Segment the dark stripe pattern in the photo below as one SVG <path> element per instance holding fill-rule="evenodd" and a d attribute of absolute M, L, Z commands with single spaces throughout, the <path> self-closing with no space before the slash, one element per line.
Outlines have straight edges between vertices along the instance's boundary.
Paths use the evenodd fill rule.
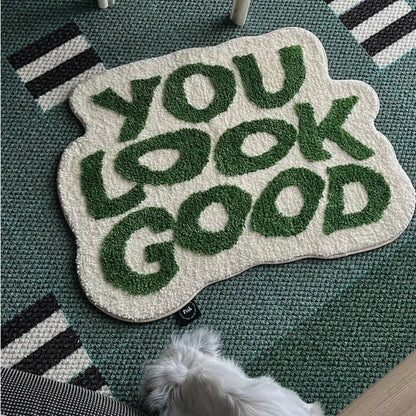
<path fill-rule="evenodd" d="M 82 346 L 80 339 L 73 329 L 70 327 L 56 336 L 12 367 L 14 369 L 38 375 L 41 375 L 56 365 L 75 351 Z"/>
<path fill-rule="evenodd" d="M 82 79 L 82 74 L 87 73 L 92 68 L 96 67 L 93 72 L 96 73 L 102 69 L 101 60 L 92 47 L 85 49 L 85 39 L 79 39 L 59 50 L 59 53 L 53 53 L 47 56 L 48 53 L 53 51 L 83 34 L 73 21 L 68 24 L 8 57 L 10 63 L 21 78 L 28 90 L 44 110 L 48 110 L 66 99 L 75 85 L 69 84 L 62 88 L 57 88 L 78 76 Z M 37 60 L 42 58 L 43 63 L 39 67 Z M 22 68 L 29 64 L 28 68 Z M 47 96 L 41 99 L 45 95 Z"/>
<path fill-rule="evenodd" d="M 366 0 L 361 3 L 341 16 L 340 19 L 345 26 L 350 30 L 362 23 L 391 4 L 397 0 Z"/>
<path fill-rule="evenodd" d="M 372 57 L 379 52 L 386 48 L 409 33 L 416 29 L 416 12 L 412 10 L 411 12 L 399 19 L 383 29 L 379 32 L 363 42 L 362 45 Z"/>
<path fill-rule="evenodd" d="M 16 339 L 20 337 L 38 324 L 46 319 L 59 309 L 58 303 L 52 294 L 48 294 L 26 309 L 6 323 L 1 328 L 1 347 L 2 349 Z"/>
<path fill-rule="evenodd" d="M 409 51 L 416 47 L 415 34 L 416 36 L 416 11 L 411 9 L 406 0 L 364 0 L 359 2 L 350 9 L 339 15 L 339 19 L 352 33 L 375 62 L 380 68 L 384 68 L 398 60 Z M 334 11 L 339 9 L 331 6 L 332 1 L 324 0 Z"/>
<path fill-rule="evenodd" d="M 42 375 L 59 364 L 73 353 L 83 347 L 82 343 L 77 333 L 68 324 L 68 328 L 56 335 L 55 320 L 47 323 L 51 325 L 43 325 L 41 333 L 35 332 L 21 340 L 22 336 L 51 316 L 55 312 L 60 311 L 58 303 L 54 295 L 50 293 L 33 304 L 4 324 L 1 329 L 2 350 L 14 341 L 13 347 L 2 351 L 3 354 L 10 354 L 10 356 L 3 355 L 3 365 L 27 373 Z M 70 383 L 96 392 L 106 385 L 106 381 L 95 366 L 91 365 L 73 378 Z M 14 351 L 27 347 L 23 343 L 41 345 L 31 353 L 16 361 L 8 360 L 13 357 Z M 68 366 L 77 365 L 78 355 L 68 359 Z M 56 373 L 58 378 L 61 373 L 67 371 L 62 366 Z M 41 340 L 34 338 L 41 336 Z"/>
<path fill-rule="evenodd" d="M 81 34 L 79 29 L 74 22 L 71 22 L 50 34 L 42 38 L 38 41 L 30 45 L 10 56 L 9 56 L 8 60 L 15 70 L 17 70 L 31 62 L 39 58 L 47 53 Z"/>
<path fill-rule="evenodd" d="M 70 381 L 70 384 L 89 389 L 89 390 L 96 391 L 100 389 L 105 385 L 106 385 L 106 381 L 99 371 L 95 366 L 91 366 L 86 370 L 82 373 L 81 373 Z"/>
<path fill-rule="evenodd" d="M 38 98 L 46 93 L 85 71 L 102 61 L 92 48 L 91 48 L 66 61 L 49 71 L 27 83 L 26 86 L 32 94 L 34 98 Z"/>

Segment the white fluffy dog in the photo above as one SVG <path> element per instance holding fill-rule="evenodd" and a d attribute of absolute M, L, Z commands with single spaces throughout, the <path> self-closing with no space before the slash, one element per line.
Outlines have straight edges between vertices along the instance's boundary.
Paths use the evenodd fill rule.
<path fill-rule="evenodd" d="M 242 371 L 236 363 L 219 355 L 219 337 L 208 329 L 202 329 L 174 338 L 171 344 L 160 358 L 146 367 L 146 389 L 149 395 L 147 402 L 150 408 L 163 416 L 312 416 L 324 416 L 319 403 L 307 404 L 294 392 L 279 385 L 271 377 L 250 378 Z"/>

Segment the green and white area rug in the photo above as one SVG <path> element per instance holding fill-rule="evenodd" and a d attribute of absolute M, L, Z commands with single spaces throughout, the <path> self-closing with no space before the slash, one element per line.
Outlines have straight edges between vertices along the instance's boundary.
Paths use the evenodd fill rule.
<path fill-rule="evenodd" d="M 214 47 L 190 49 L 114 68 L 90 79 L 76 88 L 70 100 L 71 108 L 84 125 L 87 133 L 67 147 L 61 160 L 58 175 L 59 194 L 64 213 L 77 241 L 77 269 L 82 286 L 88 298 L 101 310 L 119 319 L 136 322 L 157 320 L 176 312 L 207 285 L 236 275 L 258 264 L 290 262 L 308 257 L 335 258 L 373 249 L 390 243 L 402 233 L 412 219 L 415 203 L 414 187 L 398 162 L 389 140 L 375 128 L 374 121 L 379 111 L 378 96 L 368 84 L 353 80 L 335 81 L 329 77 L 325 51 L 318 39 L 310 32 L 297 28 L 285 28 L 260 36 L 238 38 Z"/>
<path fill-rule="evenodd" d="M 416 348 L 416 215 L 398 239 L 377 249 L 334 259 L 307 258 L 280 264 L 259 265 L 202 289 L 194 298 L 202 316 L 183 328 L 175 315 L 157 318 L 176 309 L 175 298 L 182 296 L 184 302 L 207 283 L 203 280 L 216 268 L 215 280 L 233 275 L 258 262 L 283 260 L 301 255 L 332 256 L 389 242 L 404 229 L 412 208 L 412 192 L 393 155 L 393 146 L 398 162 L 416 187 L 416 82 L 416 0 L 255 0 L 244 27 L 236 27 L 229 19 L 231 0 L 186 1 L 182 0 L 139 1 L 123 0 L 102 11 L 95 0 L 18 0 L 2 0 L 2 364 L 105 392 L 144 411 L 142 384 L 144 363 L 159 356 L 173 334 L 207 326 L 221 334 L 224 354 L 235 359 L 250 376 L 270 375 L 286 387 L 296 390 L 306 402 L 321 401 L 328 416 L 334 416 Z M 138 274 L 158 273 L 159 262 L 145 262 L 145 247 L 173 241 L 177 272 L 164 288 L 145 296 L 130 294 L 104 278 L 99 259 L 103 239 L 128 216 L 145 208 L 163 209 L 178 223 L 179 208 L 193 195 L 218 186 L 235 186 L 252 199 L 237 244 L 217 254 L 201 254 L 182 245 L 174 227 L 158 232 L 146 226 L 132 233 L 127 245 L 128 267 Z M 154 138 L 184 129 L 199 130 L 209 141 L 209 151 L 200 174 L 178 184 L 153 183 L 180 158 L 180 150 L 164 148 L 138 156 L 135 163 L 156 171 L 134 192 L 145 197 L 124 212 L 96 220 L 89 212 L 81 185 L 82 160 L 89 158 L 105 191 L 102 195 L 121 206 L 116 198 L 127 194 L 139 184 L 116 170 L 118 154 L 133 145 L 156 142 Z M 291 169 L 307 169 L 325 187 L 306 229 L 293 236 L 265 236 L 252 228 L 253 212 L 270 181 Z M 224 67 L 235 81 L 235 94 L 228 108 L 208 121 L 181 120 L 162 102 L 167 79 L 181 66 L 197 63 Z M 341 184 L 330 180 L 332 169 L 354 164 L 378 173 L 389 187 L 390 202 L 376 222 L 325 233 L 324 227 L 329 195 L 336 196 Z M 144 300 L 169 292 L 160 303 L 156 299 L 141 317 L 157 320 L 144 324 L 124 322 L 99 311 L 86 297 L 79 282 L 76 260 L 79 251 L 73 231 L 80 243 L 83 233 L 89 233 L 92 257 L 83 262 L 83 285 L 92 301 L 107 300 L 108 309 L 123 302 L 138 315 Z M 250 99 L 243 84 L 238 58 L 254 54 L 268 100 L 288 99 L 281 107 L 262 108 Z M 225 165 L 217 162 L 218 143 L 231 128 L 238 136 L 244 156 L 270 155 L 251 165 L 263 169 L 232 175 L 216 172 L 231 166 L 249 166 L 219 153 Z M 338 126 L 375 154 L 361 161 L 339 147 L 339 135 L 324 138 L 334 100 L 343 99 L 333 111 L 346 117 Z M 297 182 L 274 193 L 280 219 L 266 228 L 300 214 L 306 194 Z M 298 72 L 299 89 L 292 97 L 272 94 L 285 89 L 286 72 L 281 59 L 292 45 L 301 47 L 305 78 Z M 206 108 L 216 95 L 209 75 L 196 74 L 184 80 L 188 103 L 198 109 Z M 364 183 L 345 184 L 343 215 L 361 212 L 369 196 Z M 62 196 L 71 194 L 73 210 L 65 213 L 73 230 L 67 225 L 58 196 L 56 180 L 62 153 L 70 146 L 63 160 L 73 161 Z M 200 226 L 211 232 L 221 230 L 230 214 L 218 202 L 201 214 Z M 148 110 L 145 122 L 131 125 L 138 133 L 132 140 L 118 141 L 133 102 Z M 264 50 L 262 37 L 252 37 L 295 26 L 309 30 L 299 39 L 277 39 Z M 234 129 L 238 124 L 271 118 L 279 137 L 267 131 L 249 135 Z M 121 98 L 119 113 L 91 100 L 110 88 Z M 73 104 L 87 131 L 70 109 L 67 98 L 74 87 L 97 75 L 103 76 L 80 88 Z M 305 136 L 312 137 L 318 153 L 305 155 Z M 182 275 L 188 264 L 196 271 L 186 280 Z M 185 279 L 177 294 L 168 288 Z M 218 94 L 229 99 L 229 89 L 217 88 Z M 285 55 L 289 70 L 293 64 L 293 54 Z M 332 156 L 325 160 L 308 160 L 327 154 Z M 134 90 L 141 92 L 141 99 L 134 100 Z M 233 155 L 240 155 L 236 140 Z M 215 229 L 209 218 L 218 217 Z M 145 80 L 132 87 L 131 80 Z M 289 135 L 279 134 L 284 125 Z M 320 196 L 318 187 L 310 198 Z M 313 199 L 304 206 L 313 208 Z M 310 62 L 316 51 L 318 60 Z"/>

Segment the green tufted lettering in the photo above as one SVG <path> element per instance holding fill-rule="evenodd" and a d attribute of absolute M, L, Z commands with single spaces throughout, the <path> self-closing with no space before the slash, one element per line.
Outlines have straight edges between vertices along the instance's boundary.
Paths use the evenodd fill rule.
<path fill-rule="evenodd" d="M 125 253 L 127 242 L 133 233 L 145 227 L 150 227 L 154 233 L 159 233 L 173 228 L 174 223 L 174 219 L 165 209 L 150 207 L 130 214 L 113 227 L 104 240 L 101 248 L 100 257 L 105 279 L 124 291 L 136 295 L 146 295 L 158 291 L 168 284 L 178 271 L 179 269 L 174 256 L 174 244 L 172 241 L 168 242 L 158 243 L 150 245 L 145 248 L 145 260 L 150 263 L 156 262 L 160 262 L 160 269 L 157 273 L 141 274 L 134 271 L 127 265 L 125 258 Z"/>
<path fill-rule="evenodd" d="M 167 110 L 178 119 L 195 123 L 206 122 L 218 115 L 226 111 L 232 102 L 236 92 L 236 83 L 234 75 L 232 71 L 222 66 L 217 65 L 213 66 L 200 63 L 190 64 L 180 67 L 170 74 L 165 84 L 164 91 L 164 105 Z M 208 78 L 215 90 L 215 96 L 209 105 L 203 109 L 198 109 L 189 104 L 186 95 L 184 87 L 185 80 L 189 77 L 196 74 L 200 74 Z"/>
<path fill-rule="evenodd" d="M 237 67 L 240 73 L 247 96 L 254 104 L 261 108 L 272 108 L 281 107 L 290 101 L 299 91 L 305 79 L 306 73 L 303 57 L 302 47 L 298 46 L 290 46 L 279 50 L 281 62 L 285 75 L 283 87 L 280 91 L 273 93 L 265 91 L 262 74 L 258 66 L 255 56 L 251 54 L 244 56 L 234 56 L 233 61 Z"/>
<path fill-rule="evenodd" d="M 91 97 L 93 102 L 103 107 L 111 110 L 126 117 L 126 119 L 120 132 L 118 141 L 123 142 L 136 139 L 138 135 L 144 127 L 147 119 L 150 106 L 153 99 L 155 89 L 161 81 L 161 77 L 157 76 L 146 80 L 131 80 L 132 102 L 128 102 L 117 94 L 110 87 L 98 94 Z"/>

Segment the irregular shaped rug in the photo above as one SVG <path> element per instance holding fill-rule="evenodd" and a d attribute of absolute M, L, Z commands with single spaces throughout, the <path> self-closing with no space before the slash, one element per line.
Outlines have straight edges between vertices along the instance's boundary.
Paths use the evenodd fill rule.
<path fill-rule="evenodd" d="M 287 27 L 261 36 L 235 39 L 214 47 L 185 50 L 115 68 L 92 78 L 77 87 L 70 100 L 71 107 L 86 129 L 86 133 L 66 149 L 61 160 L 58 176 L 59 195 L 64 213 L 76 237 L 78 272 L 83 289 L 95 306 L 116 318 L 137 322 L 151 321 L 170 315 L 186 304 L 207 285 L 236 275 L 257 264 L 290 262 L 306 257 L 335 258 L 373 249 L 389 243 L 403 232 L 412 218 L 415 202 L 413 185 L 400 166 L 390 143 L 373 125 L 379 109 L 378 96 L 368 84 L 355 80 L 335 81 L 329 77 L 325 52 L 318 39 L 307 30 Z"/>
<path fill-rule="evenodd" d="M 5 347 L 12 357 L 23 361 L 12 365 L 40 370 L 86 387 L 100 390 L 104 382 L 115 398 L 142 408 L 145 393 L 141 390 L 144 362 L 157 357 L 170 340 L 171 334 L 207 326 L 221 333 L 224 354 L 237 360 L 251 376 L 271 375 L 280 383 L 297 391 L 306 402 L 321 401 L 327 416 L 334 416 L 409 354 L 416 344 L 415 308 L 416 220 L 414 215 L 406 231 L 392 243 L 375 250 L 330 260 L 310 258 L 278 265 L 263 265 L 249 269 L 237 276 L 205 287 L 195 298 L 202 315 L 190 325 L 182 328 L 174 315 L 142 325 L 121 321 L 101 312 L 84 296 L 75 267 L 76 241 L 63 216 L 56 189 L 56 174 L 63 150 L 84 132 L 84 128 L 69 108 L 67 96 L 82 80 L 107 69 L 188 48 L 216 45 L 234 38 L 265 34 L 282 27 L 299 26 L 312 31 L 323 44 L 328 57 L 329 73 L 333 79 L 358 79 L 372 86 L 379 96 L 380 110 L 374 123 L 393 145 L 399 161 L 415 187 L 416 179 L 415 61 L 416 57 L 415 0 L 315 1 L 258 0 L 252 4 L 246 25 L 240 29 L 229 21 L 231 1 L 184 2 L 180 0 L 157 2 L 117 1 L 114 7 L 101 11 L 93 1 L 46 0 L 39 2 L 4 0 L 2 6 L 2 192 L 2 325 L 15 339 Z M 65 319 L 56 327 L 55 315 L 36 314 L 22 320 L 28 310 L 53 295 Z M 256 55 L 267 91 L 276 92 L 283 88 L 279 51 L 277 47 L 272 53 L 281 82 L 272 83 L 272 75 Z M 125 93 L 113 85 L 114 90 L 127 101 L 132 101 L 131 87 L 126 85 Z M 323 146 L 333 155 L 341 150 L 331 140 L 325 139 Z M 154 136 L 143 131 L 135 141 L 120 143 L 120 148 Z M 341 164 L 368 164 L 371 158 L 360 162 L 346 155 Z M 240 84 L 239 70 L 233 63 L 227 66 Z M 222 129 L 212 136 L 211 153 L 215 150 L 214 142 L 224 133 Z M 113 123 L 118 114 L 108 110 L 105 117 Z M 322 121 L 332 106 L 328 103 L 325 109 L 316 121 Z M 150 272 L 143 265 L 132 265 L 140 273 Z M 296 114 L 292 121 L 282 117 L 298 131 Z M 326 207 L 327 187 L 319 203 Z M 113 198 L 109 184 L 105 175 L 107 196 Z M 143 247 L 152 243 L 152 231 L 146 230 L 150 239 Z M 328 177 L 318 172 L 328 188 Z M 201 125 L 190 124 L 189 128 L 205 129 Z M 156 89 L 164 87 L 165 75 Z M 245 54 L 234 50 L 230 57 Z M 18 355 L 13 347 L 16 342 L 20 347 Z M 243 236 L 250 224 L 251 210 Z M 353 136 L 366 145 L 361 135 Z M 302 201 L 298 191 L 298 212 Z M 120 115 L 120 129 L 125 119 Z M 350 132 L 347 119 L 344 129 Z"/>

